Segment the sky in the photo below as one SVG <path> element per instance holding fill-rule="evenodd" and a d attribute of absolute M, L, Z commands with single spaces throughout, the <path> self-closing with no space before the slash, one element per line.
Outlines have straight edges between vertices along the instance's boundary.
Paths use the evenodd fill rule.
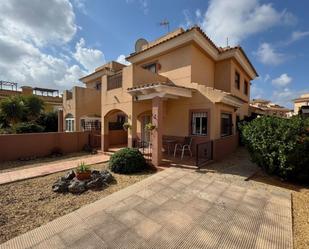
<path fill-rule="evenodd" d="M 139 38 L 144 38 L 151 41 L 167 33 L 167 28 L 159 25 L 161 21 L 167 19 L 170 23 L 170 31 L 179 27 L 188 28 L 194 25 L 199 25 L 217 46 L 226 46 L 228 40 L 230 46 L 241 45 L 259 73 L 259 77 L 252 82 L 251 91 L 251 98 L 265 98 L 282 105 L 292 107 L 292 99 L 309 90 L 309 19 L 308 15 L 309 5 L 309 0 L 208 0 L 92 0 L 50 0 L 46 1 L 38 0 L 0 0 L 0 80 L 17 82 L 20 86 L 25 85 L 38 86 L 63 90 L 82 84 L 78 81 L 80 77 L 92 72 L 97 67 L 113 59 L 126 64 L 125 57 L 134 51 L 134 43 Z"/>

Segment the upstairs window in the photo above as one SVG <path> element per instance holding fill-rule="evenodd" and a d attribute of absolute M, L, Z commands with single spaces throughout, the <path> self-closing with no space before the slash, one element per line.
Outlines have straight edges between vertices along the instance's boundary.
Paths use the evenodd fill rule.
<path fill-rule="evenodd" d="M 97 90 L 101 90 L 101 83 L 96 83 L 95 86 L 96 91 Z"/>
<path fill-rule="evenodd" d="M 248 95 L 249 83 L 246 81 L 244 81 L 244 94 L 247 95 Z"/>
<path fill-rule="evenodd" d="M 207 123 L 208 121 L 207 112 L 195 112 L 193 113 L 192 114 L 192 129 L 191 134 L 194 135 L 200 135 L 204 136 L 207 135 Z"/>
<path fill-rule="evenodd" d="M 232 118 L 232 114 L 224 113 L 222 113 L 221 116 L 221 137 L 232 135 L 232 129 L 233 125 Z"/>
<path fill-rule="evenodd" d="M 143 66 L 143 68 L 150 71 L 154 73 L 157 73 L 157 64 L 156 63 L 153 63 Z"/>
<path fill-rule="evenodd" d="M 240 74 L 237 72 L 235 72 L 235 87 L 236 89 L 240 89 Z"/>

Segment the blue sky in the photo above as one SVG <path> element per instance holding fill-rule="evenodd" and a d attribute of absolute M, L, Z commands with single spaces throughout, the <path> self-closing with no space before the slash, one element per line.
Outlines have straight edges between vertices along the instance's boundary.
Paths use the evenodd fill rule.
<path fill-rule="evenodd" d="M 159 25 L 160 20 L 169 19 L 171 30 L 180 27 L 187 28 L 194 24 L 198 24 L 217 45 L 225 46 L 227 36 L 231 45 L 240 44 L 244 49 L 259 73 L 260 77 L 252 82 L 252 98 L 266 98 L 283 105 L 291 107 L 291 100 L 309 89 L 308 61 L 309 57 L 309 20 L 308 15 L 309 1 L 305 0 L 271 0 L 267 1 L 257 0 L 180 0 L 176 1 L 142 0 L 116 0 L 112 1 L 92 0 L 58 0 L 42 1 L 38 0 L 26 1 L 12 0 L 0 2 L 0 78 L 4 80 L 16 81 L 23 85 L 35 85 L 63 89 L 70 88 L 74 85 L 79 84 L 77 79 L 106 61 L 115 60 L 123 61 L 124 56 L 133 52 L 135 41 L 141 37 L 152 40 L 166 33 L 167 30 Z"/>

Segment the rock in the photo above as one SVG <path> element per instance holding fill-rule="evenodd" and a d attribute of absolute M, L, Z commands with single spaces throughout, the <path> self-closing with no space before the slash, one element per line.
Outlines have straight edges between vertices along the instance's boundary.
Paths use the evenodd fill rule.
<path fill-rule="evenodd" d="M 89 181 L 86 183 L 86 187 L 90 189 L 93 188 L 99 188 L 103 186 L 104 182 L 103 183 L 103 179 L 102 177 L 98 177 L 94 179 Z"/>
<path fill-rule="evenodd" d="M 111 173 L 107 170 L 102 170 L 100 173 L 103 179 L 103 182 L 107 183 L 111 183 L 114 179 Z"/>
<path fill-rule="evenodd" d="M 70 181 L 70 183 L 68 187 L 68 191 L 75 194 L 79 194 L 84 192 L 85 190 L 86 192 L 86 183 L 84 181 L 80 181 L 75 178 L 74 179 Z"/>
<path fill-rule="evenodd" d="M 52 189 L 54 192 L 63 193 L 68 191 L 68 184 L 70 184 L 66 181 L 62 179 L 60 179 L 54 183 L 52 187 Z"/>
<path fill-rule="evenodd" d="M 76 175 L 74 171 L 72 170 L 68 172 L 67 172 L 63 178 L 65 180 L 72 180 Z"/>
<path fill-rule="evenodd" d="M 97 170 L 93 170 L 91 173 L 91 179 L 94 179 L 101 178 L 101 174 L 100 171 Z"/>

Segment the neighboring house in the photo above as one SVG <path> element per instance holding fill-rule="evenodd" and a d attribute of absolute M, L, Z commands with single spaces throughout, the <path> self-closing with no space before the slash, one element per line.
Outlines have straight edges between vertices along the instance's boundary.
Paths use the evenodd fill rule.
<path fill-rule="evenodd" d="M 126 58 L 132 64 L 110 73 L 103 73 L 97 78 L 93 76 L 99 83 L 101 78 L 101 89 L 102 148 L 105 152 L 111 145 L 125 143 L 129 146 L 133 146 L 139 140 L 150 142 L 152 146 L 152 161 L 155 166 L 161 165 L 163 140 L 174 139 L 181 141 L 188 136 L 193 137 L 193 154 L 196 144 L 213 141 L 213 149 L 214 159 L 218 159 L 231 152 L 236 148 L 238 140 L 236 122 L 249 115 L 250 81 L 256 78 L 258 74 L 241 47 L 231 47 L 221 48 L 216 46 L 199 27 L 194 27 L 187 30 L 178 29 L 150 43 L 140 39 L 136 44 L 136 51 Z M 124 122 L 123 118 L 132 126 L 127 132 L 113 133 L 113 127 Z M 155 128 L 151 133 L 144 129 L 148 123 L 154 124 Z M 100 102 L 92 103 L 99 107 Z M 84 106 L 84 101 L 79 102 Z M 77 126 L 77 122 L 73 126 Z"/>
<path fill-rule="evenodd" d="M 24 96 L 31 95 L 35 95 L 37 96 L 44 101 L 45 107 L 45 111 L 48 112 L 53 111 L 57 111 L 62 108 L 62 98 L 59 94 L 59 90 L 36 87 L 33 88 L 29 86 L 23 86 L 19 88 L 22 90 L 18 90 L 17 83 L 12 82 L 2 81 L 0 79 L 0 101 L 5 98 L 16 95 Z"/>
<path fill-rule="evenodd" d="M 300 97 L 293 100 L 294 104 L 294 113 L 295 115 L 299 114 L 299 110 L 300 111 L 302 107 L 309 106 L 309 93 L 305 94 L 304 94 L 300 96 Z M 304 108 L 304 109 L 308 109 L 306 108 L 308 107 Z"/>
<path fill-rule="evenodd" d="M 279 105 L 275 104 L 268 100 L 260 99 L 253 99 L 250 103 L 249 111 L 249 115 L 252 116 L 264 116 L 262 115 L 270 116 L 274 116 L 288 118 L 292 116 L 292 111 L 289 109 Z"/>
<path fill-rule="evenodd" d="M 63 96 L 63 114 L 62 112 L 63 120 L 63 130 L 68 132 L 79 131 L 101 131 L 101 80 L 103 75 L 110 75 L 116 73 L 125 66 L 121 64 L 116 62 L 111 62 L 97 68 L 94 72 L 81 78 L 80 81 L 84 83 L 86 87 L 79 87 L 75 86 L 72 90 L 68 91 L 69 90 L 64 91 Z"/>

